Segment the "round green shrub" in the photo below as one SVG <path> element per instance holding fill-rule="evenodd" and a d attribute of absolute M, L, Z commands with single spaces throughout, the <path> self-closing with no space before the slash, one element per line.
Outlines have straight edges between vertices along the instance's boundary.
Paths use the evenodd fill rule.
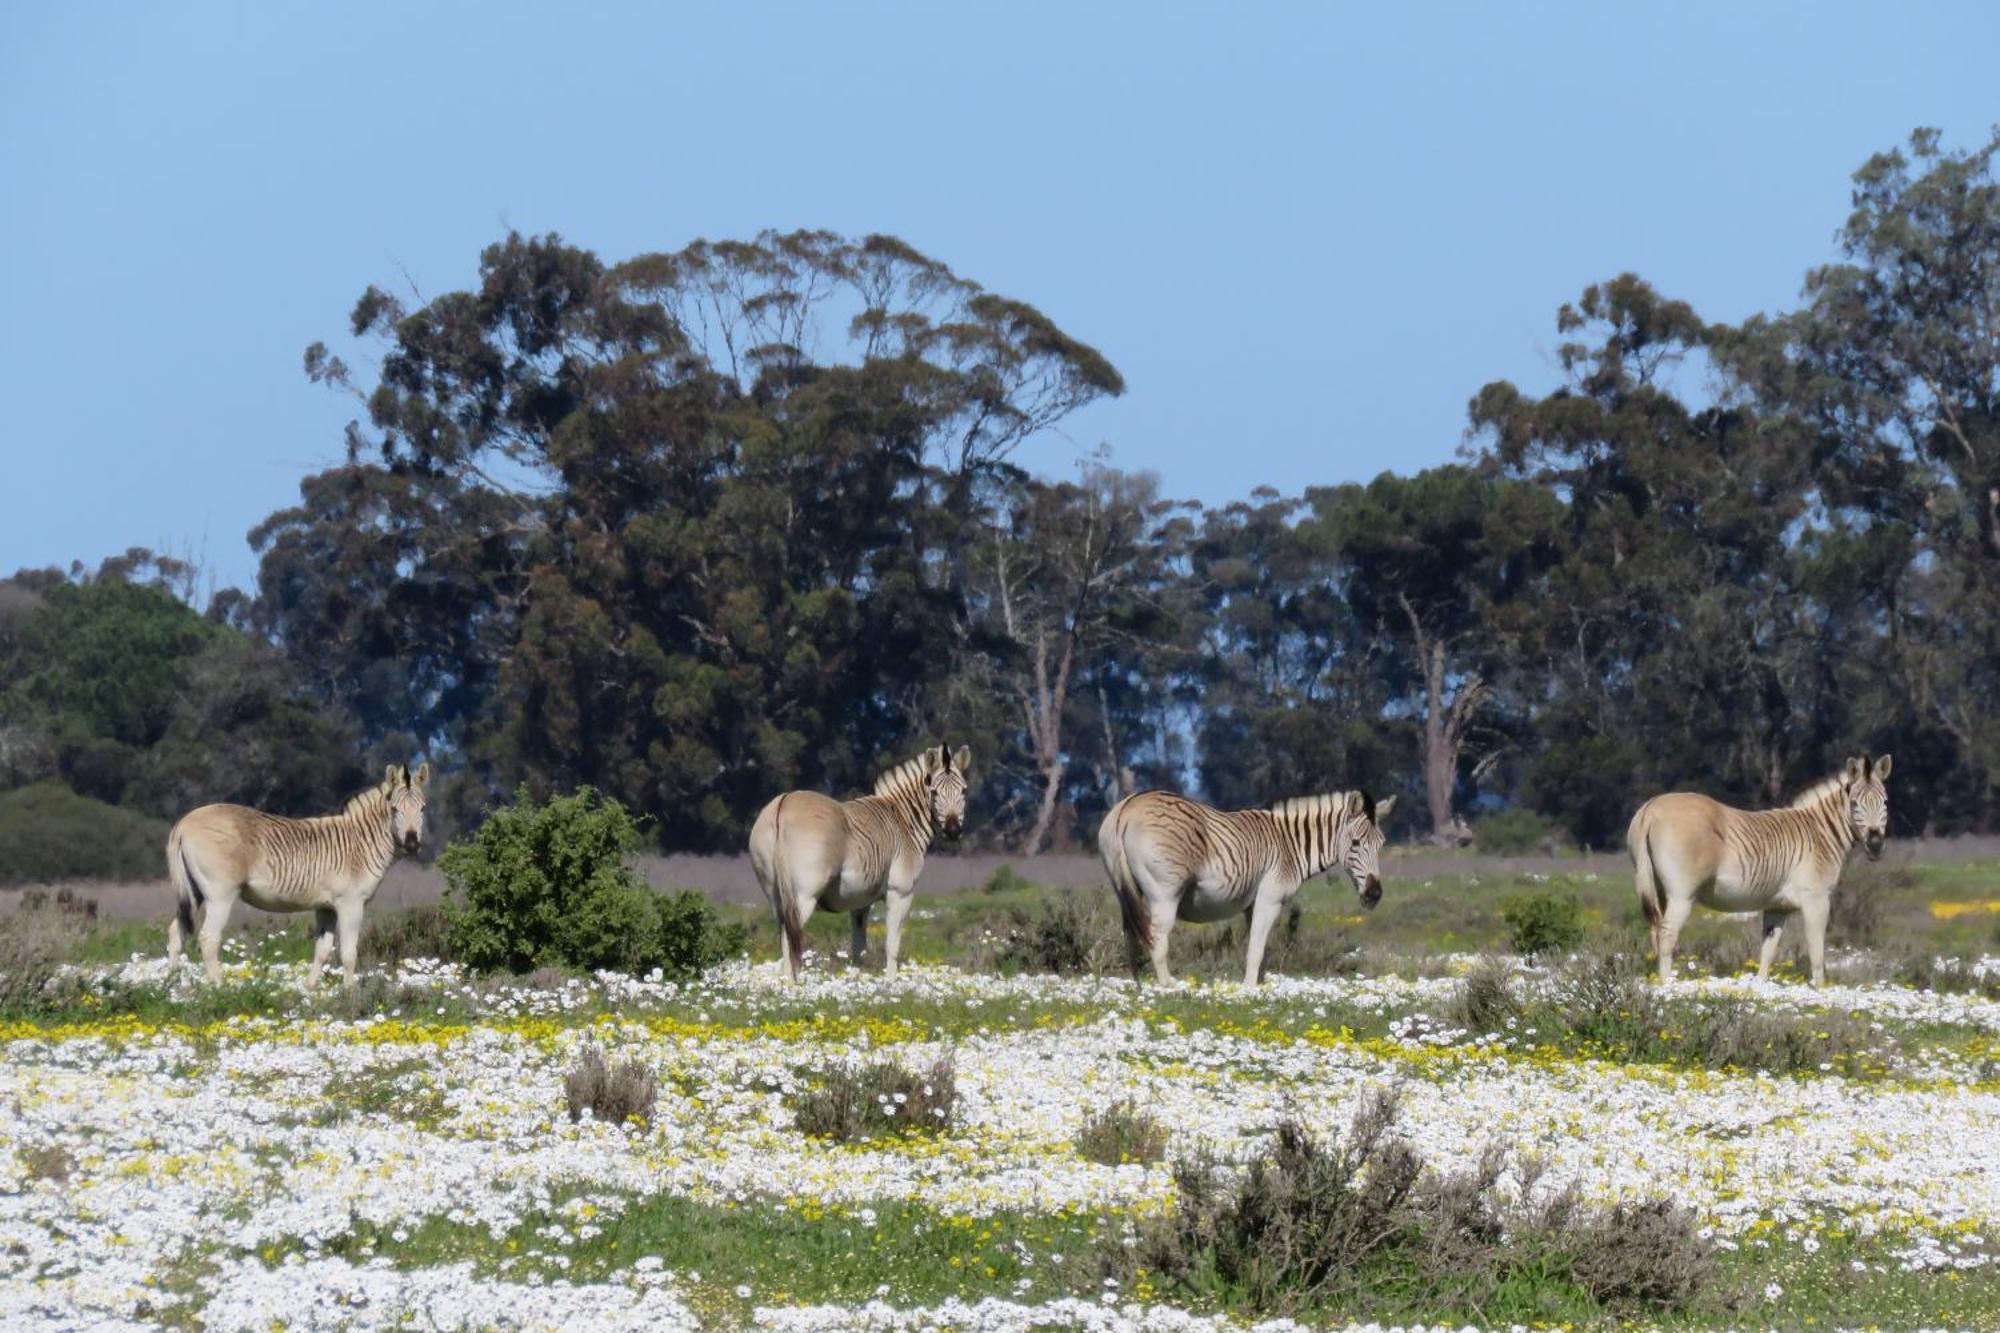
<path fill-rule="evenodd" d="M 452 843 L 437 860 L 448 884 L 443 904 L 450 951 L 474 970 L 522 973 L 543 967 L 646 973 L 658 967 L 671 976 L 688 976 L 742 948 L 743 930 L 721 926 L 707 901 L 693 892 L 662 898 L 651 891 L 630 864 L 641 840 L 630 814 L 617 802 L 588 787 L 538 803 L 522 788 L 513 804 L 494 812 L 470 839 Z"/>
<path fill-rule="evenodd" d="M 1473 824 L 1473 833 L 1476 847 L 1480 852 L 1502 855 L 1520 854 L 1534 851 L 1542 844 L 1548 833 L 1548 826 L 1542 818 L 1529 809 L 1516 806 L 1484 816 Z"/>
<path fill-rule="evenodd" d="M 1511 945 L 1515 952 L 1531 957 L 1567 953 L 1579 943 L 1583 934 L 1580 905 L 1573 894 L 1544 890 L 1510 896 L 1501 903 L 1501 916 L 1509 931 Z"/>
<path fill-rule="evenodd" d="M 0 794 L 0 883 L 27 883 L 93 879 L 127 881 L 154 880 L 164 878 L 167 823 L 78 794 L 58 780 L 47 780 Z"/>

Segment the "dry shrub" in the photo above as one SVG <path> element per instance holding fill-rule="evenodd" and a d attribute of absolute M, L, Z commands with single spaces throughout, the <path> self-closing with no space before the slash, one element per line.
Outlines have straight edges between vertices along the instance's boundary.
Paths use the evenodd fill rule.
<path fill-rule="evenodd" d="M 1043 903 L 1032 912 L 1019 908 L 1011 909 L 993 952 L 994 965 L 1001 971 L 1073 975 L 1101 972 L 1112 957 L 1114 942 L 1109 921 L 1078 901 L 1077 895 L 1066 894 Z"/>
<path fill-rule="evenodd" d="M 21 1147 L 17 1151 L 25 1172 L 30 1179 L 43 1179 L 66 1183 L 76 1167 L 76 1162 L 66 1149 L 56 1143 Z"/>
<path fill-rule="evenodd" d="M 657 1099 L 658 1079 L 653 1070 L 638 1061 L 627 1061 L 613 1069 L 609 1067 L 601 1050 L 592 1044 L 583 1048 L 565 1080 L 570 1121 L 577 1122 L 586 1108 L 596 1121 L 622 1125 L 634 1120 L 646 1125 L 650 1123 Z"/>
<path fill-rule="evenodd" d="M 429 904 L 369 917 L 364 922 L 360 945 L 365 966 L 391 966 L 409 959 L 453 960 L 447 920 L 440 906 Z"/>
<path fill-rule="evenodd" d="M 1884 895 L 1909 894 L 1919 885 L 1916 872 L 1907 866 L 1888 867 L 1865 863 L 1851 868 L 1840 880 L 1831 897 L 1826 941 L 1835 948 L 1868 948 L 1876 944 L 1881 930 Z"/>
<path fill-rule="evenodd" d="M 1500 1031 L 1508 1019 L 1519 1017 L 1523 1005 L 1510 986 L 1511 966 L 1504 960 L 1487 955 L 1482 957 L 1464 979 L 1449 1013 L 1452 1023 L 1477 1035 Z"/>
<path fill-rule="evenodd" d="M 1800 1013 L 1767 1010 L 1750 998 L 1725 994 L 1673 1000 L 1629 973 L 1617 959 L 1597 959 L 1575 965 L 1558 974 L 1545 998 L 1524 1011 L 1521 1018 L 1544 1034 L 1564 1034 L 1606 1058 L 1785 1074 L 1812 1073 L 1827 1064 L 1845 1073 L 1889 1059 L 1883 1038 L 1865 1020 L 1843 1010 Z"/>
<path fill-rule="evenodd" d="M 19 909 L 0 923 L 0 1012 L 33 1012 L 59 1007 L 67 998 L 63 987 L 51 984 L 85 934 L 90 913 L 59 907 L 51 911 L 44 894 L 38 904 L 32 906 L 25 897 Z"/>
<path fill-rule="evenodd" d="M 1077 1152 L 1085 1159 L 1109 1166 L 1157 1161 L 1164 1157 L 1169 1137 L 1166 1127 L 1127 1101 L 1112 1105 L 1086 1118 L 1076 1138 Z"/>
<path fill-rule="evenodd" d="M 1610 1311 L 1654 1316 L 1687 1306 L 1718 1274 L 1713 1252 L 1685 1211 L 1665 1199 L 1601 1210 L 1586 1207 L 1568 1190 L 1537 1206 L 1508 1205 L 1499 1191 L 1510 1162 L 1506 1149 L 1491 1146 L 1470 1171 L 1427 1175 L 1422 1158 L 1398 1132 L 1395 1095 L 1379 1090 L 1363 1104 L 1342 1140 L 1329 1145 L 1293 1121 L 1278 1124 L 1271 1157 L 1232 1177 L 1204 1158 L 1177 1165 L 1181 1204 L 1172 1214 L 1143 1221 L 1129 1250 L 1119 1238 L 1108 1239 L 1099 1256 L 1104 1267 L 1167 1282 L 1197 1297 L 1262 1314 L 1313 1311 L 1418 1313 L 1431 1318 L 1476 1311 L 1497 1322 L 1525 1322 Z M 1531 1161 L 1516 1166 L 1523 1196 L 1531 1192 L 1541 1170 Z"/>
<path fill-rule="evenodd" d="M 802 1133 L 836 1142 L 865 1141 L 879 1136 L 949 1129 L 955 1120 L 958 1099 L 954 1064 L 947 1055 L 920 1072 L 888 1060 L 862 1066 L 835 1064 L 806 1072 L 808 1086 L 787 1096 Z"/>

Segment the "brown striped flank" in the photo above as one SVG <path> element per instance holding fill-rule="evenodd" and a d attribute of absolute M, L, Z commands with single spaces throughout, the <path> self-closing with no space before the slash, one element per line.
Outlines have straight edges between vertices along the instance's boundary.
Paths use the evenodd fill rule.
<path fill-rule="evenodd" d="M 928 849 L 937 835 L 958 838 L 963 826 L 970 750 L 962 745 L 955 753 L 938 745 L 882 774 L 870 795 L 843 802 L 811 791 L 786 792 L 769 803 L 756 820 L 748 843 L 753 869 L 779 923 L 782 960 L 789 978 L 798 981 L 803 958 L 805 925 L 818 907 L 851 913 L 852 955 L 857 966 L 865 954 L 867 914 L 874 903 L 887 897 L 887 973 L 896 975 L 901 932 Z"/>
<path fill-rule="evenodd" d="M 1629 825 L 1627 845 L 1634 862 L 1636 887 L 1647 921 L 1662 983 L 1672 978 L 1672 954 L 1695 902 L 1720 911 L 1763 913 L 1758 977 L 1767 978 L 1786 921 L 1796 916 L 1803 925 L 1813 984 L 1823 982 L 1825 929 L 1832 895 L 1852 848 L 1859 842 L 1872 859 L 1879 856 L 1887 833 L 1888 808 L 1885 781 L 1891 770 L 1891 756 L 1850 758 L 1841 772 L 1808 788 L 1785 809 L 1741 811 L 1696 793 L 1669 793 L 1642 804 Z"/>
<path fill-rule="evenodd" d="M 389 765 L 382 782 L 354 796 L 336 815 L 299 819 L 271 815 L 242 806 L 219 804 L 200 807 L 183 817 L 171 830 L 166 848 L 169 875 L 177 891 L 176 912 L 168 931 L 170 960 L 180 961 L 184 934 L 198 930 L 208 980 L 220 981 L 219 947 L 222 933 L 237 899 L 269 912 L 315 912 L 315 948 L 307 982 L 316 984 L 333 947 L 337 927 L 345 985 L 353 986 L 362 910 L 397 855 L 417 852 L 424 834 L 424 790 L 431 773 L 428 762 L 413 772 L 404 765 Z"/>
<path fill-rule="evenodd" d="M 1245 985 L 1261 980 L 1266 942 L 1278 915 L 1304 881 L 1336 867 L 1346 872 L 1365 906 L 1372 909 L 1381 897 L 1379 854 L 1384 841 L 1382 826 L 1394 808 L 1395 797 L 1377 802 L 1360 790 L 1294 798 L 1264 810 L 1222 811 L 1173 793 L 1152 791 L 1124 798 L 1107 815 L 1098 833 L 1099 853 L 1119 905 L 1135 980 L 1144 957 L 1150 956 L 1157 979 L 1170 980 L 1168 937 L 1175 920 L 1214 921 L 1251 913 Z"/>

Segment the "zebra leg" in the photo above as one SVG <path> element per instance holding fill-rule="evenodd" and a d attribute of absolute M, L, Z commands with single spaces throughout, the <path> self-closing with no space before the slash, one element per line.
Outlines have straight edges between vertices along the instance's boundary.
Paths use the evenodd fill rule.
<path fill-rule="evenodd" d="M 237 895 L 232 891 L 225 894 L 212 894 L 206 898 L 199 930 L 205 973 L 210 984 L 219 984 L 223 978 L 219 957 L 221 938 Z"/>
<path fill-rule="evenodd" d="M 1268 937 L 1284 906 L 1284 899 L 1272 893 L 1259 891 L 1248 918 L 1248 941 L 1244 979 L 1244 986 L 1260 985 L 1264 975 L 1264 958 Z"/>
<path fill-rule="evenodd" d="M 1141 909 L 1150 912 L 1151 926 L 1151 957 L 1156 981 L 1164 983 L 1173 981 L 1169 964 L 1171 930 L 1178 916 L 1178 899 L 1171 899 L 1163 903 L 1149 896 Z"/>
<path fill-rule="evenodd" d="M 308 971 L 306 982 L 308 988 L 316 988 L 335 944 L 336 913 L 330 908 L 315 908 L 313 928 L 314 942 L 312 959 Z"/>
<path fill-rule="evenodd" d="M 866 906 L 851 911 L 851 954 L 853 966 L 858 969 L 863 966 L 867 945 L 867 922 L 870 909 Z"/>
<path fill-rule="evenodd" d="M 904 921 L 913 902 L 913 885 L 899 890 L 892 886 L 888 891 L 886 907 L 887 928 L 886 933 L 886 974 L 893 979 L 897 974 L 901 938 Z"/>
<path fill-rule="evenodd" d="M 362 921 L 362 901 L 357 897 L 340 900 L 334 908 L 339 939 L 339 949 L 343 974 L 343 987 L 350 989 L 356 985 L 358 942 Z"/>
<path fill-rule="evenodd" d="M 1762 934 L 1757 975 L 1759 982 L 1766 980 L 1778 950 L 1784 925 L 1788 914 L 1780 911 L 1767 911 L 1762 914 L 1761 923 Z"/>
<path fill-rule="evenodd" d="M 1830 909 L 1829 894 L 1810 894 L 1805 897 L 1800 909 L 1800 913 L 1810 968 L 1811 983 L 1816 987 L 1824 984 L 1825 935 Z"/>
<path fill-rule="evenodd" d="M 1658 979 L 1663 985 L 1673 979 L 1673 954 L 1680 933 L 1691 912 L 1692 899 L 1669 894 L 1663 912 L 1659 928 L 1658 953 Z"/>

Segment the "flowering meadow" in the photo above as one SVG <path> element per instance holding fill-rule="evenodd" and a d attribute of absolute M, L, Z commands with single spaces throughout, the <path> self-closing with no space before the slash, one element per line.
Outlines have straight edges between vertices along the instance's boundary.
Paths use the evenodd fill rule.
<path fill-rule="evenodd" d="M 1111 977 L 997 976 L 920 963 L 893 980 L 820 958 L 799 988 L 769 961 L 729 963 L 688 984 L 610 975 L 481 980 L 452 965 L 412 959 L 369 974 L 358 992 L 303 991 L 303 968 L 238 952 L 219 989 L 152 956 L 73 969 L 61 1010 L 0 1019 L 0 1327 L 397 1328 L 1148 1329 L 1520 1323 L 1518 1313 L 1442 1308 L 1253 1310 L 1171 1275 L 1116 1262 L 1142 1229 L 1177 1208 L 1176 1162 L 1196 1157 L 1235 1172 L 1267 1155 L 1281 1120 L 1337 1142 L 1367 1097 L 1393 1090 L 1400 1134 L 1433 1174 L 1470 1170 L 1492 1143 L 1511 1149 L 1497 1192 L 1515 1203 L 1568 1188 L 1590 1209 L 1663 1197 L 1689 1209 L 1721 1277 L 1701 1300 L 1661 1318 L 1698 1327 L 2000 1325 L 2000 1006 L 1978 982 L 2000 962 L 1964 961 L 1957 993 L 1882 982 L 1824 987 L 1711 978 L 1665 987 L 1636 1037 L 1550 1023 L 1559 970 L 1454 957 L 1372 974 L 1138 987 Z M 839 1143 L 800 1132 L 798 1099 L 830 1071 L 888 1061 L 925 1071 L 944 1058 L 957 1081 L 951 1114 L 901 1133 Z M 569 1114 L 564 1077 L 587 1046 L 658 1075 L 651 1115 L 616 1124 Z M 1078 1150 L 1087 1124 L 1119 1108 L 1137 1108 L 1163 1131 L 1165 1151 L 1119 1162 Z M 1678 1038 L 1726 1022 L 1785 1034 L 1722 1058 Z M 1490 1024 L 1467 1020 L 1476 978 L 1484 978 Z"/>

